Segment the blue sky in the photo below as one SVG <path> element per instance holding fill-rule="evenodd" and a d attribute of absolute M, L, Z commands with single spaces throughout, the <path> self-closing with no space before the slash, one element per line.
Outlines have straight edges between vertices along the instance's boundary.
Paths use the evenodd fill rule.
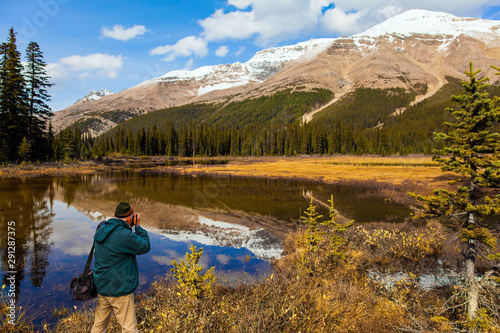
<path fill-rule="evenodd" d="M 451 1 L 375 0 L 200 0 L 152 1 L 85 0 L 0 0 L 0 41 L 6 41 L 10 26 L 17 32 L 18 48 L 24 54 L 29 41 L 36 41 L 42 49 L 51 80 L 56 85 L 50 89 L 52 100 L 49 104 L 55 112 L 69 106 L 92 90 L 108 89 L 117 92 L 176 69 L 194 69 L 202 66 L 247 61 L 258 51 L 268 47 L 288 45 L 314 38 L 346 36 L 361 32 L 386 19 L 410 9 L 423 9 L 446 12 L 459 16 L 500 20 L 500 0 L 455 0 Z"/>

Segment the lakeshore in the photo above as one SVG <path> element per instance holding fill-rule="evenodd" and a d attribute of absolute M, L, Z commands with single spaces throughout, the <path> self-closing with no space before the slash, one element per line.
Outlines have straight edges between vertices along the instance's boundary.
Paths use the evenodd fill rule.
<path fill-rule="evenodd" d="M 147 291 L 135 293 L 139 330 L 147 332 L 201 332 L 213 329 L 230 332 L 364 331 L 381 332 L 393 331 L 395 327 L 409 330 L 424 326 L 429 331 L 447 331 L 447 322 L 437 322 L 432 319 L 439 315 L 446 320 L 466 322 L 463 312 L 445 311 L 445 302 L 457 292 L 450 283 L 426 290 L 417 281 L 430 275 L 438 281 L 449 281 L 451 272 L 460 272 L 455 251 L 456 242 L 450 245 L 441 226 L 428 221 L 426 227 L 408 224 L 387 228 L 381 223 L 369 224 L 357 223 L 343 236 L 344 240 L 333 248 L 330 241 L 335 232 L 325 227 L 318 236 L 323 238 L 315 252 L 302 244 L 306 236 L 303 229 L 284 235 L 282 257 L 272 261 L 273 271 L 249 283 L 226 283 L 227 275 L 213 285 L 212 293 L 199 299 L 193 299 L 184 294 L 177 281 L 163 271 L 150 274 L 154 279 Z M 67 205 L 100 211 L 109 211 L 102 199 L 89 201 L 88 193 L 100 193 L 106 197 L 125 188 L 139 198 L 137 205 L 144 212 L 160 212 L 171 219 L 173 215 L 152 204 L 156 193 L 169 203 L 169 186 L 156 182 L 161 177 L 188 181 L 185 187 L 176 182 L 176 199 L 181 193 L 188 199 L 207 190 L 214 190 L 214 185 L 201 183 L 203 179 L 214 176 L 224 194 L 246 202 L 255 202 L 251 194 L 260 190 L 248 185 L 259 177 L 265 184 L 287 182 L 280 179 L 305 180 L 321 184 L 316 186 L 326 189 L 332 184 L 360 184 L 371 187 L 370 191 L 384 197 L 383 206 L 389 201 L 410 201 L 408 190 L 422 191 L 446 185 L 455 176 L 443 173 L 431 157 L 419 156 L 406 157 L 350 156 L 252 157 L 204 159 L 137 158 L 126 156 L 115 156 L 107 159 L 69 164 L 29 164 L 2 168 L 2 177 L 17 183 L 35 184 L 35 177 L 56 177 L 39 180 L 58 182 L 51 193 L 56 200 L 60 196 Z M 89 331 L 93 323 L 95 303 L 91 302 L 77 309 L 60 303 L 50 314 L 57 322 L 34 324 L 21 312 L 17 326 L 4 326 L 10 332 L 74 332 Z M 95 176 L 112 187 L 82 188 L 80 192 L 63 189 L 68 184 L 76 184 L 85 179 L 93 184 L 86 175 L 101 172 Z M 379 270 L 387 273 L 389 278 L 395 274 L 407 274 L 392 288 L 387 289 L 387 281 L 378 281 L 370 274 Z M 125 177 L 148 179 L 137 183 L 151 186 L 135 188 L 124 181 Z M 225 182 L 238 181 L 243 192 L 230 192 Z M 346 201 L 344 194 L 334 205 L 342 211 L 342 200 Z M 111 332 L 119 332 L 119 326 L 113 318 Z M 185 220 L 187 209 L 174 211 Z M 350 220 L 337 216 L 339 223 L 344 224 Z M 364 204 L 355 201 L 364 210 L 372 211 Z M 252 256 L 240 259 L 247 265 Z M 457 282 L 459 292 L 463 293 L 464 287 Z M 146 201 L 142 193 L 153 194 Z M 292 212 L 299 205 L 286 208 Z M 207 250 L 206 260 L 211 261 Z M 464 298 L 455 296 L 461 303 Z M 497 323 L 487 319 L 493 326 Z M 117 183 L 108 180 L 117 178 Z M 237 209 L 240 218 L 242 209 Z M 263 201 L 257 201 L 260 208 Z"/>
<path fill-rule="evenodd" d="M 156 157 L 140 158 L 123 156 L 65 164 L 61 163 L 31 164 L 12 165 L 0 167 L 0 178 L 6 179 L 13 178 L 22 178 L 72 176 L 93 173 L 113 169 L 129 169 L 139 172 L 172 173 L 188 175 L 210 175 L 267 178 L 284 178 L 320 181 L 327 183 L 335 183 L 351 181 L 384 183 L 400 186 L 411 183 L 420 186 L 436 188 L 445 186 L 451 180 L 457 178 L 452 174 L 443 173 L 437 163 L 433 162 L 431 156 L 362 156 L 341 155 L 337 156 L 265 157 L 172 158 L 164 157 Z"/>

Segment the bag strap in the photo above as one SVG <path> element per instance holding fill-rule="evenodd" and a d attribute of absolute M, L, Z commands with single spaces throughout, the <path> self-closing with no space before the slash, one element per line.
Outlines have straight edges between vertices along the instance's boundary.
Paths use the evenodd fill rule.
<path fill-rule="evenodd" d="M 90 269 L 90 267 L 92 260 L 94 250 L 95 246 L 95 241 L 93 241 L 92 247 L 89 254 L 84 270 L 82 276 L 82 278 L 85 278 L 87 275 Z M 108 221 L 104 221 L 100 223 L 99 224 L 96 229 L 96 231 L 103 225 Z"/>
<path fill-rule="evenodd" d="M 95 246 L 95 241 L 94 241 L 88 257 L 84 270 L 82 276 L 82 278 L 85 278 L 88 274 L 92 260 L 94 250 Z"/>

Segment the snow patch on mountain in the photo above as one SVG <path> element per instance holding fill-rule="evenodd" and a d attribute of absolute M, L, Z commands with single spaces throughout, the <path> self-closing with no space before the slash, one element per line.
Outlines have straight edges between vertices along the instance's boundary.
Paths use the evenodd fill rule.
<path fill-rule="evenodd" d="M 140 84 L 135 87 L 155 84 L 161 82 L 171 82 L 191 80 L 198 82 L 200 86 L 196 91 L 199 96 L 212 91 L 226 89 L 243 85 L 253 82 L 262 83 L 278 72 L 287 64 L 292 61 L 302 58 L 307 59 L 323 51 L 332 44 L 335 39 L 331 38 L 315 39 L 309 41 L 287 46 L 266 49 L 258 52 L 249 60 L 245 63 L 236 62 L 232 64 L 208 66 L 201 67 L 193 70 L 175 70 L 167 73 L 163 76 L 151 79 Z"/>
<path fill-rule="evenodd" d="M 395 16 L 363 32 L 352 37 L 356 41 L 368 38 L 376 38 L 386 35 L 391 35 L 399 37 L 415 36 L 425 39 L 425 35 L 437 36 L 444 42 L 440 50 L 445 51 L 447 45 L 454 39 L 463 34 L 487 43 L 491 46 L 500 46 L 498 42 L 500 35 L 500 22 L 496 20 L 490 20 L 458 17 L 448 13 L 414 9 Z"/>
<path fill-rule="evenodd" d="M 251 81 L 246 80 L 248 81 L 230 82 L 225 82 L 211 85 L 207 85 L 203 86 L 197 90 L 198 97 L 199 96 L 200 96 L 213 91 L 227 89 L 247 84 Z"/>
<path fill-rule="evenodd" d="M 108 95 L 112 95 L 113 93 L 112 91 L 105 89 L 98 91 L 91 90 L 87 95 L 82 98 L 78 99 L 75 103 L 81 102 L 94 101 L 100 99 L 100 98 Z"/>

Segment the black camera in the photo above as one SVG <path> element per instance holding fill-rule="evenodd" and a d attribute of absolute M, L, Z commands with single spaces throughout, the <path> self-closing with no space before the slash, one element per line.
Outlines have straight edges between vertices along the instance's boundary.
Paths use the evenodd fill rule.
<path fill-rule="evenodd" d="M 132 226 L 135 226 L 137 223 L 138 218 L 138 214 L 132 214 Z"/>

